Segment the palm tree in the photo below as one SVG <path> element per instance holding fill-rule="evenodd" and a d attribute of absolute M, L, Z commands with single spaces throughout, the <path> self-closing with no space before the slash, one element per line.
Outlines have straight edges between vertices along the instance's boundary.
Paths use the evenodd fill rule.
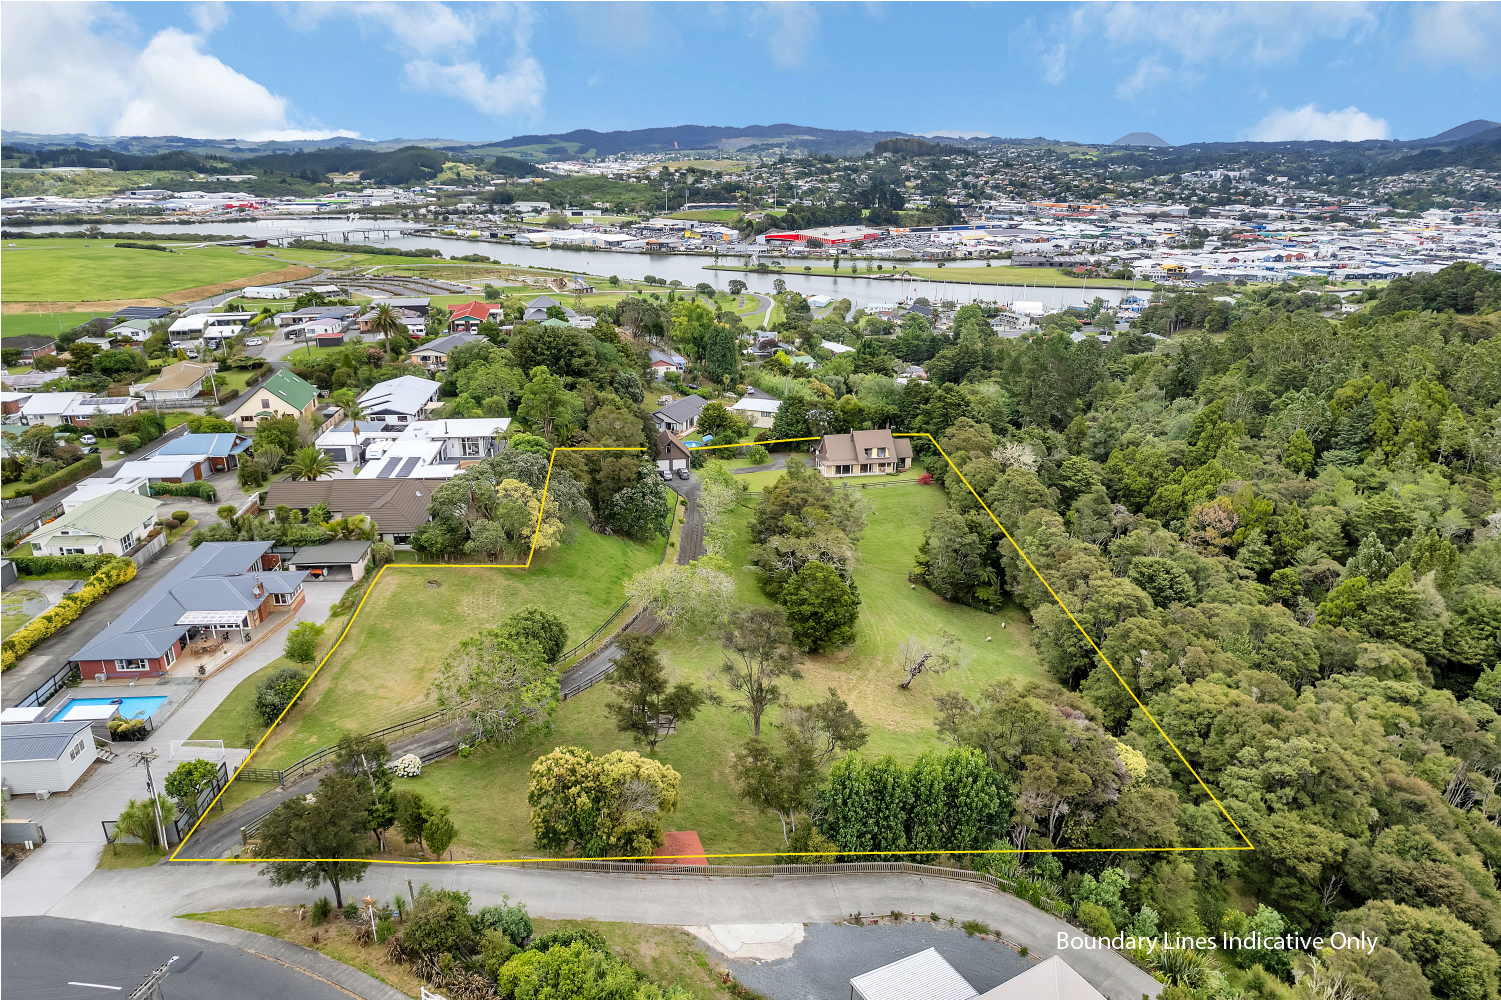
<path fill-rule="evenodd" d="M 385 303 L 376 306 L 374 315 L 370 323 L 370 329 L 384 336 L 386 354 L 390 354 L 390 336 L 394 333 L 403 333 L 407 328 L 393 307 Z"/>
<path fill-rule="evenodd" d="M 293 454 L 289 466 L 293 479 L 299 479 L 313 481 L 322 476 L 332 475 L 337 469 L 335 462 L 325 453 L 315 446 L 310 445 L 302 448 Z"/>

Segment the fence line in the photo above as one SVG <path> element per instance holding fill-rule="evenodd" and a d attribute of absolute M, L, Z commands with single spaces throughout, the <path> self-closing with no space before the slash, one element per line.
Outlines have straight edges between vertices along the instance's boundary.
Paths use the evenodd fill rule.
<path fill-rule="evenodd" d="M 18 704 L 19 708 L 42 706 L 66 686 L 67 679 L 77 670 L 70 661 L 62 668 Z"/>

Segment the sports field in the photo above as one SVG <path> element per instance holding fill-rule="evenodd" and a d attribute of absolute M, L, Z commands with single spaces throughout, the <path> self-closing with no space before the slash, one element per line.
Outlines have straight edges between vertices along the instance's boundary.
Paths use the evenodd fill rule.
<path fill-rule="evenodd" d="M 313 274 L 313 270 L 241 254 L 230 248 L 175 249 L 171 253 L 116 247 L 107 240 L 30 240 L 0 249 L 0 273 L 3 277 L 3 300 L 6 304 L 28 302 L 78 303 L 146 299 L 182 302 L 211 295 L 224 289 L 279 280 L 284 281 Z"/>

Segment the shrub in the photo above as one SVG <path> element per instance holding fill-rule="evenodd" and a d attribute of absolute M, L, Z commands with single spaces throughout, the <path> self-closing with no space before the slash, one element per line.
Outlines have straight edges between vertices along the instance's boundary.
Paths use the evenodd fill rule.
<path fill-rule="evenodd" d="M 297 624 L 288 634 L 285 641 L 284 655 L 295 663 L 307 664 L 313 663 L 317 658 L 317 642 L 324 630 L 324 626 L 308 621 L 304 621 Z"/>
<path fill-rule="evenodd" d="M 353 921 L 359 917 L 359 905 L 352 901 L 345 905 L 342 911 L 343 917 L 347 920 Z"/>
<path fill-rule="evenodd" d="M 1115 935 L 1117 930 L 1107 910 L 1103 907 L 1090 901 L 1082 901 L 1078 907 L 1078 919 L 1081 926 L 1095 936 L 1107 938 Z"/>
<path fill-rule="evenodd" d="M 500 931 L 517 947 L 524 946 L 533 933 L 533 926 L 524 904 L 509 905 L 509 895 L 504 895 L 502 904 L 482 908 L 475 917 L 483 929 Z"/>
<path fill-rule="evenodd" d="M 112 719 L 108 725 L 112 740 L 119 741 L 142 741 L 150 734 L 149 724 L 145 719 Z"/>
<path fill-rule="evenodd" d="M 213 763 L 203 759 L 194 759 L 181 763 L 168 774 L 165 781 L 165 790 L 185 811 L 189 804 L 193 803 L 201 791 L 212 784 L 218 773 L 218 769 Z"/>
<path fill-rule="evenodd" d="M 407 754 L 397 760 L 392 767 L 392 773 L 398 777 L 413 778 L 420 776 L 422 767 L 421 758 L 414 754 Z"/>
<path fill-rule="evenodd" d="M 41 575 L 64 571 L 75 572 L 80 579 L 91 576 L 114 557 L 108 556 L 68 555 L 66 556 L 19 556 L 7 557 L 21 575 Z"/>
<path fill-rule="evenodd" d="M 373 567 L 378 568 L 393 562 L 395 555 L 394 547 L 391 543 L 383 542 L 374 542 L 370 550 L 370 556 Z"/>
<path fill-rule="evenodd" d="M 186 510 L 175 510 L 170 517 L 180 523 L 184 523 L 190 520 L 191 514 Z"/>
<path fill-rule="evenodd" d="M 394 932 L 394 922 L 388 918 L 378 920 L 376 927 L 375 936 L 377 944 L 383 944 Z"/>
<path fill-rule="evenodd" d="M 764 445 L 756 444 L 751 447 L 749 451 L 748 456 L 750 463 L 754 465 L 758 465 L 765 464 L 770 462 L 770 454 Z"/>
<path fill-rule="evenodd" d="M 64 597 L 57 605 L 27 623 L 1 642 L 3 670 L 9 670 L 22 656 L 80 616 L 82 612 L 116 587 L 134 578 L 136 574 L 136 565 L 129 559 L 110 557 L 99 565 L 80 590 Z"/>
<path fill-rule="evenodd" d="M 921 485 L 929 485 L 933 483 L 933 478 L 931 474 L 925 471 L 918 478 L 918 483 Z"/>
<path fill-rule="evenodd" d="M 174 518 L 169 518 L 163 522 L 163 527 L 168 530 L 172 530 L 181 527 L 181 522 Z"/>
<path fill-rule="evenodd" d="M 323 896 L 313 903 L 311 910 L 311 925 L 318 926 L 325 922 L 333 912 L 333 904 L 329 897 Z"/>
<path fill-rule="evenodd" d="M 403 946 L 408 954 L 416 956 L 436 956 L 444 953 L 464 955 L 474 953 L 479 938 L 468 910 L 470 899 L 468 892 L 440 889 L 434 890 L 425 884 L 419 891 L 402 937 Z"/>
<path fill-rule="evenodd" d="M 127 434 L 120 437 L 117 442 L 119 450 L 122 454 L 130 454 L 137 450 L 141 447 L 141 440 L 136 434 Z"/>
<path fill-rule="evenodd" d="M 35 481 L 29 489 L 29 494 L 34 500 L 38 500 L 95 472 L 102 468 L 101 456 L 92 453 L 79 460 Z"/>
<path fill-rule="evenodd" d="M 274 722 L 292 703 L 307 680 L 307 675 L 294 668 L 284 668 L 277 671 L 259 685 L 256 692 L 255 705 L 256 711 L 262 722 L 268 725 Z"/>
<path fill-rule="evenodd" d="M 602 952 L 606 951 L 606 943 L 603 937 L 596 932 L 588 929 L 577 928 L 557 931 L 536 937 L 529 945 L 529 951 L 546 952 L 555 947 L 567 948 L 577 943 L 583 943 L 589 950 Z"/>
<path fill-rule="evenodd" d="M 498 975 L 499 971 L 519 950 L 504 933 L 492 929 L 485 932 L 481 940 L 480 953 L 480 963 L 486 974 L 493 979 Z"/>
<path fill-rule="evenodd" d="M 206 481 L 198 481 L 187 483 L 174 483 L 154 482 L 150 484 L 151 494 L 155 496 L 182 496 L 195 497 L 210 503 L 217 503 L 218 496 L 214 486 Z"/>

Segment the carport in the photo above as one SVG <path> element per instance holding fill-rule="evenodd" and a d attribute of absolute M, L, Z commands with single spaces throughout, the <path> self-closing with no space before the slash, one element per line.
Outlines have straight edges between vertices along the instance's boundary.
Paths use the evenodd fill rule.
<path fill-rule="evenodd" d="M 285 569 L 307 571 L 309 580 L 357 581 L 364 577 L 371 542 L 364 540 L 343 540 L 313 546 L 299 547 L 275 547 L 270 552 L 280 558 Z"/>

